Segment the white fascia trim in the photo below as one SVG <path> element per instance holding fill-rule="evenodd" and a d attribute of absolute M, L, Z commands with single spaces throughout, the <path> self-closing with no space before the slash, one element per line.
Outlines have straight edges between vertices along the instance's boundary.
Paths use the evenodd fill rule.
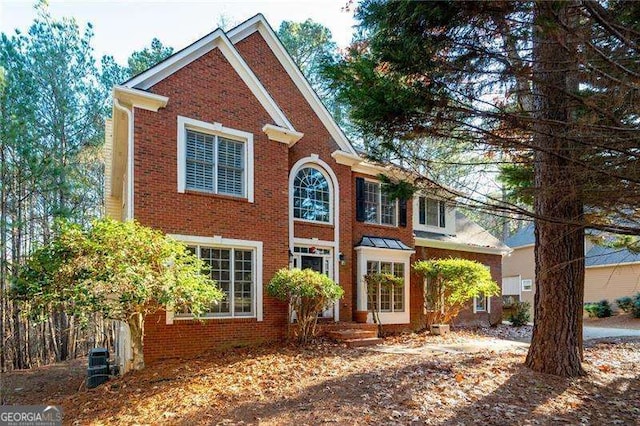
<path fill-rule="evenodd" d="M 253 134 L 239 130 L 226 127 L 219 123 L 210 123 L 182 116 L 177 116 L 177 165 L 178 193 L 184 193 L 186 189 L 186 134 L 185 129 L 191 129 L 211 134 L 241 141 L 245 144 L 246 174 L 245 190 L 247 199 L 250 203 L 254 203 L 254 147 Z"/>
<path fill-rule="evenodd" d="M 504 250 L 496 248 L 473 246 L 459 243 L 438 241 L 425 238 L 415 237 L 414 242 L 416 246 L 462 251 L 475 253 L 492 254 L 504 256 L 510 253 L 513 250 Z"/>
<path fill-rule="evenodd" d="M 259 32 L 286 71 L 309 104 L 341 149 L 356 155 L 355 150 L 351 144 L 326 108 L 290 56 L 262 14 L 258 14 L 245 22 L 229 31 L 227 34 L 232 43 L 235 44 L 257 31 Z"/>
<path fill-rule="evenodd" d="M 356 154 L 352 154 L 341 150 L 336 150 L 331 155 L 338 164 L 349 166 L 353 172 L 360 173 L 373 176 L 377 176 L 381 174 L 412 182 L 416 177 L 407 172 L 404 172 L 398 168 L 391 165 L 386 166 L 372 163 Z"/>
<path fill-rule="evenodd" d="M 267 124 L 263 126 L 262 131 L 267 135 L 269 139 L 286 144 L 289 148 L 297 142 L 304 136 L 304 133 L 299 132 L 290 130 L 277 126 L 271 124 Z"/>
<path fill-rule="evenodd" d="M 631 266 L 640 264 L 640 261 L 636 261 L 632 262 L 624 262 L 613 264 L 588 265 L 584 267 L 588 269 L 595 268 L 616 267 Z"/>
<path fill-rule="evenodd" d="M 114 86 L 113 91 L 113 98 L 118 100 L 122 103 L 130 105 L 134 107 L 154 112 L 157 112 L 160 108 L 164 108 L 170 99 L 167 97 L 123 86 Z"/>
<path fill-rule="evenodd" d="M 218 29 L 162 62 L 134 78 L 124 85 L 128 88 L 136 88 L 146 90 L 165 78 L 214 49 L 218 48 L 237 73 L 249 88 L 277 125 L 295 131 L 295 130 L 282 111 L 259 81 L 222 30 Z"/>
<path fill-rule="evenodd" d="M 169 237 L 186 244 L 191 244 L 208 246 L 223 247 L 254 250 L 256 254 L 256 269 L 255 276 L 256 296 L 254 301 L 255 305 L 255 317 L 258 322 L 263 321 L 263 241 L 246 240 L 225 238 L 218 236 L 211 237 L 176 234 L 168 234 Z M 201 319 L 211 319 L 232 318 L 236 319 L 249 318 L 253 318 L 253 316 L 239 316 L 237 317 L 204 317 Z M 173 321 L 181 318 L 174 318 L 173 313 L 168 311 L 167 316 L 167 325 Z M 184 319 L 193 319 L 185 317 Z"/>

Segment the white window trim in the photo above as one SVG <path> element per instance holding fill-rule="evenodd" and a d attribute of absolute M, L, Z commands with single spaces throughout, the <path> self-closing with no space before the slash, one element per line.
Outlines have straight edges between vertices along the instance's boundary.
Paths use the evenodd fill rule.
<path fill-rule="evenodd" d="M 382 183 L 377 180 L 365 178 L 365 182 L 377 184 L 379 188 L 378 192 L 377 209 L 377 222 L 370 222 L 365 219 L 364 223 L 366 224 L 373 225 L 391 227 L 398 227 L 399 217 L 399 203 L 397 197 L 394 201 L 394 224 L 381 223 L 382 213 Z"/>
<path fill-rule="evenodd" d="M 444 201 L 434 197 L 424 196 L 426 195 L 420 195 L 418 198 L 418 224 L 426 227 L 435 228 L 442 230 L 446 229 L 447 225 L 446 203 Z M 438 202 L 437 214 L 437 225 L 432 225 L 427 223 L 427 200 L 432 200 Z M 420 201 L 421 197 L 425 199 L 425 223 L 420 223 Z M 444 218 L 442 218 L 441 214 L 442 212 L 441 208 L 441 204 L 444 204 L 444 209 L 445 211 Z M 440 226 L 442 219 L 444 219 L 444 222 L 445 226 Z"/>
<path fill-rule="evenodd" d="M 533 280 L 531 279 L 521 279 L 521 291 L 533 291 Z M 525 282 L 528 282 L 529 288 L 525 288 Z"/>
<path fill-rule="evenodd" d="M 403 313 L 407 308 L 406 304 L 406 300 L 403 299 L 403 310 L 395 310 L 395 297 L 396 291 L 394 287 L 390 293 L 390 310 L 384 310 L 380 309 L 379 313 Z M 387 260 L 376 260 L 368 259 L 366 263 L 372 262 L 376 262 L 378 265 L 378 270 L 381 270 L 381 263 L 386 263 L 391 264 L 391 274 L 395 276 L 395 265 L 403 264 L 403 274 L 404 272 L 404 262 L 391 261 Z M 377 298 L 376 302 L 380 307 L 382 303 L 381 297 L 382 293 L 381 291 L 382 287 L 380 283 L 377 289 L 376 288 Z M 406 285 L 406 278 L 403 276 L 402 278 L 404 282 L 403 285 L 403 296 L 404 298 L 404 288 Z M 367 303 L 369 300 L 367 294 Z"/>
<path fill-rule="evenodd" d="M 234 316 L 230 315 L 222 316 L 207 316 L 198 318 L 204 320 L 233 319 L 243 319 L 254 318 L 259 322 L 263 321 L 263 242 L 259 241 L 246 240 L 223 238 L 220 236 L 209 237 L 175 234 L 169 234 L 168 236 L 187 245 L 198 245 L 217 248 L 228 248 L 253 250 L 255 254 L 255 295 L 253 299 L 253 315 Z M 174 321 L 185 320 L 193 320 L 194 316 L 182 316 L 176 317 L 172 309 L 168 306 L 166 317 L 166 324 L 173 324 Z"/>
<path fill-rule="evenodd" d="M 356 247 L 357 259 L 357 275 L 358 279 L 357 298 L 357 311 L 368 311 L 367 300 L 367 286 L 364 277 L 367 273 L 367 261 L 373 261 L 404 263 L 404 297 L 405 303 L 403 312 L 380 312 L 380 320 L 382 324 L 410 324 L 410 256 L 416 252 L 412 250 L 406 250 L 384 249 L 372 247 Z M 368 323 L 373 321 L 371 312 L 368 315 Z"/>
<path fill-rule="evenodd" d="M 305 163 L 296 169 L 293 175 L 293 183 L 290 190 L 290 200 L 292 207 L 292 217 L 295 222 L 309 223 L 313 224 L 332 225 L 334 224 L 334 187 L 332 179 L 326 170 L 318 164 L 314 163 Z M 295 209 L 293 205 L 294 187 L 296 178 L 299 172 L 306 168 L 311 168 L 319 171 L 326 180 L 329 186 L 329 221 L 322 221 L 297 218 L 294 215 Z"/>
<path fill-rule="evenodd" d="M 237 197 L 239 199 L 245 199 L 253 204 L 254 200 L 254 147 L 253 134 L 235 129 L 225 127 L 220 123 L 210 123 L 182 116 L 178 116 L 177 123 L 177 168 L 178 192 L 183 194 L 186 190 L 186 131 L 191 130 L 239 141 L 244 143 L 245 168 L 244 197 Z M 218 194 L 215 192 L 201 191 L 205 193 Z M 234 195 L 221 194 L 225 196 L 235 197 Z M 217 157 L 214 161 L 218 162 Z"/>

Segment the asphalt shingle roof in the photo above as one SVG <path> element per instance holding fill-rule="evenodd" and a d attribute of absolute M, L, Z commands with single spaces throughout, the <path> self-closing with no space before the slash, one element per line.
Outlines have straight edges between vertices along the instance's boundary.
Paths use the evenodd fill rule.
<path fill-rule="evenodd" d="M 403 250 L 412 250 L 412 248 L 406 245 L 401 241 L 397 239 L 390 238 L 386 238 L 371 236 L 363 236 L 360 242 L 355 247 L 371 247 L 388 249 Z"/>
<path fill-rule="evenodd" d="M 487 231 L 467 218 L 464 214 L 456 212 L 456 235 L 448 235 L 425 231 L 413 230 L 416 237 L 476 247 L 494 248 L 508 251 L 509 247 L 501 242 Z"/>
<path fill-rule="evenodd" d="M 634 253 L 626 249 L 616 248 L 598 245 L 594 245 L 585 253 L 585 267 L 593 266 L 622 264 L 627 263 L 640 262 L 640 253 Z M 517 233 L 507 239 L 506 244 L 512 248 L 516 248 L 528 245 L 534 244 L 535 240 L 534 233 L 534 224 L 528 224 Z"/>

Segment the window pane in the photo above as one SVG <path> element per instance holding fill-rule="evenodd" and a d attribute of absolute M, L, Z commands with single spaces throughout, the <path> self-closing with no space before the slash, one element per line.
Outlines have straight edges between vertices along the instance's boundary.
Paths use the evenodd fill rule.
<path fill-rule="evenodd" d="M 220 137 L 218 139 L 218 193 L 240 196 L 244 196 L 244 143 Z"/>
<path fill-rule="evenodd" d="M 426 224 L 432 226 L 439 226 L 439 220 L 438 216 L 439 214 L 439 210 L 438 201 L 427 197 L 426 202 Z"/>
<path fill-rule="evenodd" d="M 294 181 L 294 192 L 293 196 L 294 212 L 294 217 L 301 219 L 324 222 L 330 222 L 330 193 L 328 181 L 320 171 L 314 168 L 308 167 L 302 169 L 298 172 Z"/>
<path fill-rule="evenodd" d="M 483 296 L 478 297 L 474 298 L 475 302 L 476 311 L 480 312 L 481 311 L 486 311 L 487 302 L 487 298 Z"/>
<path fill-rule="evenodd" d="M 396 199 L 389 196 L 382 190 L 381 197 L 381 223 L 389 225 L 395 225 L 396 219 Z"/>
<path fill-rule="evenodd" d="M 419 197 L 419 223 L 422 224 L 426 224 L 426 201 L 425 197 Z"/>
<path fill-rule="evenodd" d="M 218 286 L 225 295 L 224 299 L 212 307 L 212 312 L 217 313 L 230 313 L 231 288 L 230 273 L 230 249 L 221 249 L 207 248 L 201 247 L 201 258 L 211 265 L 211 278 L 216 280 Z"/>
<path fill-rule="evenodd" d="M 372 287 L 368 286 L 367 293 L 367 306 L 368 310 L 371 310 L 378 305 L 378 290 L 376 287 Z M 367 261 L 367 274 L 370 274 L 379 272 L 379 262 L 373 261 Z"/>
<path fill-rule="evenodd" d="M 395 312 L 404 311 L 404 286 L 394 286 L 393 293 L 393 309 Z M 404 278 L 404 264 L 400 263 L 394 263 L 393 268 L 393 274 L 397 277 Z"/>
<path fill-rule="evenodd" d="M 383 312 L 390 312 L 391 310 L 391 289 L 387 286 L 381 286 L 380 289 L 380 311 Z"/>
<path fill-rule="evenodd" d="M 210 191 L 214 191 L 214 156 L 215 136 L 196 132 L 187 129 L 186 146 L 186 188 L 191 189 Z"/>
<path fill-rule="evenodd" d="M 364 193 L 365 199 L 364 203 L 365 213 L 365 222 L 372 223 L 379 223 L 378 214 L 380 185 L 378 183 L 374 182 L 365 181 L 365 189 Z"/>
<path fill-rule="evenodd" d="M 234 271 L 234 312 L 237 314 L 243 314 L 247 315 L 252 313 L 252 294 L 253 280 L 252 263 L 253 252 L 249 250 L 235 250 Z"/>

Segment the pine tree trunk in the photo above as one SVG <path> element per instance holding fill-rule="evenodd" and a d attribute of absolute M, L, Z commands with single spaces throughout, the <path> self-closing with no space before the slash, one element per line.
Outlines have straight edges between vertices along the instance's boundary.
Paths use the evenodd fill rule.
<path fill-rule="evenodd" d="M 141 370 L 145 368 L 143 349 L 144 327 L 144 318 L 142 313 L 135 313 L 129 317 L 128 323 L 130 330 L 130 334 L 132 353 L 132 370 Z"/>
<path fill-rule="evenodd" d="M 532 341 L 525 364 L 534 371 L 566 377 L 572 377 L 584 374 L 581 362 L 582 332 L 582 307 L 584 288 L 584 246 L 583 207 L 580 182 L 576 180 L 573 159 L 578 158 L 581 147 L 571 140 L 571 127 L 574 111 L 571 95 L 577 88 L 572 72 L 576 66 L 571 59 L 573 52 L 568 52 L 575 46 L 566 30 L 557 23 L 548 25 L 560 18 L 566 28 L 571 26 L 573 3 L 555 3 L 539 2 L 536 7 L 537 19 L 536 41 L 534 48 L 538 67 L 535 71 L 536 110 L 540 112 L 534 134 L 534 142 L 537 146 L 534 171 L 535 185 L 539 190 L 534 203 L 534 211 L 538 219 L 535 224 L 536 243 L 535 248 L 536 277 L 535 320 Z"/>

